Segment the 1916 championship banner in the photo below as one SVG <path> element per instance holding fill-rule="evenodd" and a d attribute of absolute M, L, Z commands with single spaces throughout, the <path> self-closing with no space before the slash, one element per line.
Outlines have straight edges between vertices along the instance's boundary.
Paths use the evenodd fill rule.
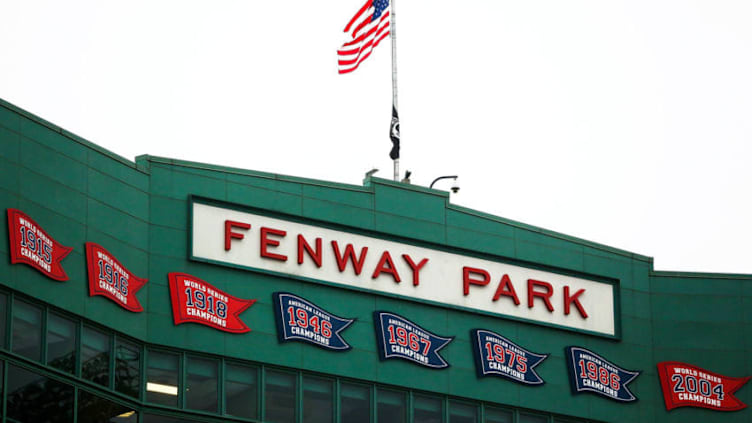
<path fill-rule="evenodd" d="M 587 391 L 621 402 L 630 402 L 638 400 L 626 386 L 641 373 L 638 371 L 629 371 L 615 365 L 604 358 L 584 348 L 571 346 L 566 348 L 571 385 L 575 393 Z"/>
<path fill-rule="evenodd" d="M 490 375 L 497 375 L 525 385 L 541 385 L 545 383 L 539 375 L 535 372 L 534 368 L 547 358 L 549 354 L 537 354 L 527 350 L 498 334 L 488 330 L 478 329 L 471 331 L 471 337 L 475 354 L 476 368 L 479 377 Z"/>
<path fill-rule="evenodd" d="M 379 348 L 380 360 L 399 358 L 411 361 L 420 365 L 437 369 L 449 367 L 448 363 L 437 353 L 451 341 L 454 337 L 441 337 L 430 332 L 403 317 L 388 312 L 376 311 L 374 315 L 374 321 L 377 337 L 377 343 Z"/>
<path fill-rule="evenodd" d="M 136 276 L 128 270 L 111 254 L 101 246 L 95 243 L 87 242 L 86 247 L 87 266 L 90 296 L 104 296 L 127 310 L 134 312 L 142 312 L 143 308 L 134 294 L 144 286 L 147 280 Z"/>
<path fill-rule="evenodd" d="M 737 378 L 724 376 L 692 365 L 679 362 L 662 362 L 657 364 L 658 371 L 664 397 L 665 405 L 667 410 L 685 406 L 698 407 L 721 411 L 734 411 L 743 409 L 747 406 L 732 394 L 740 389 L 751 377 Z"/>
<path fill-rule="evenodd" d="M 352 347 L 339 334 L 355 320 L 341 318 L 298 296 L 289 293 L 279 292 L 273 294 L 279 341 L 284 342 L 294 340 L 310 343 L 329 350 L 348 350 Z"/>
<path fill-rule="evenodd" d="M 36 269 L 51 279 L 59 281 L 67 281 L 68 277 L 61 265 L 61 260 L 69 254 L 72 248 L 64 246 L 52 238 L 35 222 L 19 209 L 7 209 L 11 263 L 24 263 Z"/>
<path fill-rule="evenodd" d="M 233 333 L 242 333 L 249 332 L 250 328 L 239 318 L 239 314 L 255 303 L 256 299 L 246 300 L 237 298 L 217 289 L 208 283 L 196 277 L 183 273 L 174 273 L 169 273 L 169 285 L 171 296 L 174 321 L 176 325 L 187 322 L 196 322 L 223 331 Z"/>

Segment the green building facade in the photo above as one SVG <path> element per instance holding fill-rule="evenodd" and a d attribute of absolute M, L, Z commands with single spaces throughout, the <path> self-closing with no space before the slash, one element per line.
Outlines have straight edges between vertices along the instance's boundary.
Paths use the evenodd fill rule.
<path fill-rule="evenodd" d="M 11 263 L 11 225 L 0 225 L 0 355 L 3 422 L 411 422 L 567 423 L 582 422 L 751 422 L 752 412 L 748 408 L 727 412 L 695 407 L 667 408 L 656 365 L 668 361 L 687 363 L 724 376 L 745 377 L 752 374 L 752 275 L 710 274 L 654 271 L 651 258 L 453 205 L 446 192 L 370 177 L 356 186 L 142 155 L 133 163 L 10 104 L 0 101 L 0 203 L 4 211 L 21 210 L 59 244 L 73 249 L 60 261 L 68 280 L 56 281 L 28 264 Z M 613 334 L 605 334 L 424 299 L 374 290 L 367 286 L 344 286 L 313 277 L 201 259 L 195 253 L 192 223 L 195 202 L 392 243 L 594 281 L 613 289 Z M 251 331 L 230 333 L 197 323 L 175 324 L 168 274 L 187 273 L 236 298 L 257 300 L 238 316 Z M 340 333 L 352 348 L 337 352 L 303 342 L 280 342 L 273 293 L 292 293 L 335 315 L 356 320 Z M 391 311 L 440 336 L 454 337 L 439 353 L 450 366 L 436 370 L 407 360 L 379 358 L 375 311 Z M 472 338 L 473 329 L 488 329 L 535 353 L 549 354 L 535 369 L 545 384 L 525 385 L 506 378 L 478 375 Z M 627 385 L 637 401 L 624 402 L 573 389 L 566 347 L 583 347 L 619 367 L 641 373 Z M 149 280 L 135 295 L 144 311 L 130 312 L 104 296 L 90 296 L 85 243 L 98 243 L 137 277 Z M 491 283 L 484 287 L 476 273 L 467 289 L 492 295 L 501 275 L 491 273 Z M 546 306 L 542 296 L 528 297 L 521 283 L 516 286 L 522 312 L 531 300 L 539 308 Z M 449 277 L 432 283 L 455 285 L 457 301 L 463 301 L 463 279 Z M 752 388 L 744 385 L 733 395 L 743 403 L 752 403 Z M 255 230 L 235 227 L 229 231 L 249 235 Z M 246 241 L 230 237 L 231 249 Z M 409 275 L 402 275 L 401 289 L 410 284 Z M 279 235 L 265 246 L 274 252 Z M 387 274 L 392 265 L 382 263 L 381 268 Z M 499 302 L 513 300 L 507 292 Z M 575 300 L 569 313 L 578 314 Z"/>

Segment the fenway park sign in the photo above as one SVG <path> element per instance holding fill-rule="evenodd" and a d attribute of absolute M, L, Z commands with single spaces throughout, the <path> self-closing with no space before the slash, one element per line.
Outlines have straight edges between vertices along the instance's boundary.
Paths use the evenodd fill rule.
<path fill-rule="evenodd" d="M 615 314 L 617 287 L 612 283 L 578 277 L 430 248 L 283 219 L 231 208 L 210 201 L 193 198 L 190 253 L 193 260 L 208 262 L 325 283 L 343 287 L 463 309 L 612 337 L 618 337 Z"/>

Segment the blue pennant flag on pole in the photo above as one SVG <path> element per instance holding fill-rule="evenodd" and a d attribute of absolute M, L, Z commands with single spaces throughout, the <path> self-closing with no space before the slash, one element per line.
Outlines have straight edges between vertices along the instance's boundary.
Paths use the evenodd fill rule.
<path fill-rule="evenodd" d="M 546 382 L 535 372 L 534 368 L 547 358 L 549 354 L 536 354 L 514 343 L 508 339 L 492 331 L 481 329 L 471 331 L 477 371 L 479 377 L 490 375 L 497 375 L 522 384 L 531 385 L 542 385 Z"/>
<path fill-rule="evenodd" d="M 393 358 L 399 358 L 411 361 L 420 365 L 437 369 L 449 367 L 448 363 L 437 353 L 451 341 L 454 337 L 441 337 L 430 332 L 405 318 L 389 312 L 377 311 L 374 314 L 374 321 L 377 337 L 377 342 L 379 349 L 380 359 L 385 360 Z"/>
<path fill-rule="evenodd" d="M 289 293 L 278 292 L 273 294 L 277 324 L 279 342 L 285 342 L 295 340 L 310 343 L 329 350 L 348 350 L 352 347 L 343 339 L 340 333 L 356 319 L 347 319 L 339 317 L 300 297 Z"/>

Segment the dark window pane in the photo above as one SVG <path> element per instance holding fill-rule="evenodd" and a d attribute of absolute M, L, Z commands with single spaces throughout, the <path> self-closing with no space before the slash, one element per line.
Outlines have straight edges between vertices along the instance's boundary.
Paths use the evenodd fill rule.
<path fill-rule="evenodd" d="M 414 398 L 414 408 L 413 412 L 414 416 L 414 423 L 442 423 L 442 400 L 438 398 L 425 397 L 416 395 Z"/>
<path fill-rule="evenodd" d="M 186 385 L 186 406 L 190 409 L 199 410 L 216 413 L 218 409 L 218 362 L 215 360 L 205 359 L 189 356 L 186 361 L 187 378 Z"/>
<path fill-rule="evenodd" d="M 378 406 L 377 411 L 378 423 L 404 423 L 406 420 L 406 398 L 404 393 L 384 390 L 379 389 L 377 392 Z"/>
<path fill-rule="evenodd" d="M 340 402 L 341 410 L 341 423 L 369 423 L 371 414 L 370 388 L 366 386 L 342 383 L 341 386 L 341 398 Z"/>
<path fill-rule="evenodd" d="M 268 370 L 265 373 L 265 421 L 272 423 L 291 423 L 295 422 L 296 392 L 296 375 Z"/>
<path fill-rule="evenodd" d="M 7 306 L 7 294 L 0 292 L 0 348 L 6 348 L 6 340 Z"/>
<path fill-rule="evenodd" d="M 82 371 L 81 376 L 84 378 L 104 386 L 109 386 L 110 348 L 110 338 L 109 334 L 84 326 L 82 334 L 82 348 L 81 355 Z"/>
<path fill-rule="evenodd" d="M 179 356 L 175 354 L 149 350 L 147 357 L 147 371 L 146 398 L 148 402 L 171 406 L 177 406 L 178 402 L 178 370 Z"/>
<path fill-rule="evenodd" d="M 120 340 L 118 340 L 115 349 L 115 389 L 120 392 L 135 398 L 139 398 L 140 378 L 140 362 L 141 350 L 140 346 Z"/>
<path fill-rule="evenodd" d="M 310 377 L 304 377 L 303 382 L 303 420 L 307 423 L 332 423 L 334 418 L 333 403 L 333 389 L 332 382 L 328 380 Z"/>
<path fill-rule="evenodd" d="M 13 306 L 13 325 L 12 350 L 16 353 L 33 360 L 37 361 L 41 361 L 41 332 L 42 309 L 21 300 L 15 300 Z"/>
<path fill-rule="evenodd" d="M 258 369 L 240 365 L 226 364 L 226 371 L 225 382 L 226 410 L 227 414 L 240 417 L 253 418 L 257 418 L 258 411 L 257 402 L 258 395 L 257 370 Z"/>
<path fill-rule="evenodd" d="M 466 404 L 450 401 L 449 405 L 450 417 L 450 423 L 477 423 L 477 407 L 472 405 Z"/>
<path fill-rule="evenodd" d="M 485 410 L 485 423 L 513 423 L 513 413 L 510 411 L 497 409 L 487 408 Z"/>
<path fill-rule="evenodd" d="M 69 373 L 74 373 L 75 369 L 76 328 L 76 322 L 53 313 L 49 313 L 48 318 L 47 341 L 47 365 Z"/>
<path fill-rule="evenodd" d="M 7 417 L 9 421 L 26 422 L 64 423 L 73 421 L 73 387 L 10 364 L 8 368 L 7 395 Z"/>
<path fill-rule="evenodd" d="M 519 417 L 519 423 L 546 423 L 549 421 L 548 420 L 547 416 L 524 414 L 521 413 Z"/>
<path fill-rule="evenodd" d="M 151 414 L 143 414 L 143 423 L 196 423 L 196 421 L 183 418 L 176 418 L 157 415 Z"/>
<path fill-rule="evenodd" d="M 138 423 L 138 414 L 129 407 L 110 401 L 84 391 L 79 390 L 78 411 L 77 423 Z"/>

